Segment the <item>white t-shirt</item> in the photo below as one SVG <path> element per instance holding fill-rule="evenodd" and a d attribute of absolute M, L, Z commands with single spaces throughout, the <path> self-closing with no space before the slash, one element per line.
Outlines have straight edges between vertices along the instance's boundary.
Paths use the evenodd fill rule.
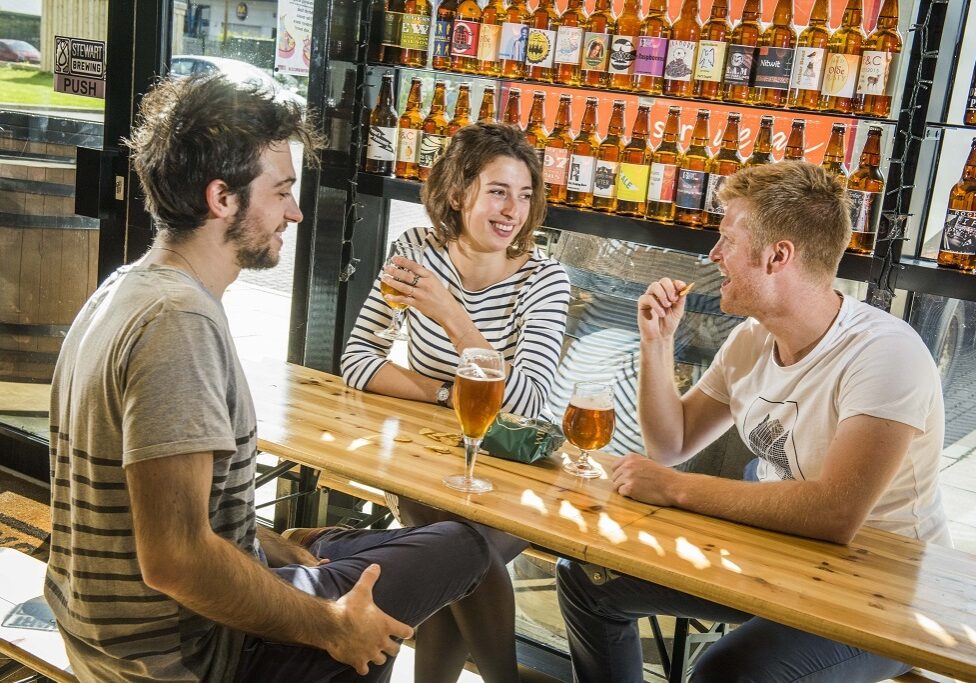
<path fill-rule="evenodd" d="M 775 359 L 773 335 L 751 317 L 735 328 L 697 384 L 705 394 L 729 406 L 737 428 L 745 444 L 760 460 L 757 473 L 760 481 L 818 479 L 829 446 L 841 421 L 860 414 L 906 423 L 917 430 L 906 456 L 893 480 L 869 514 L 865 524 L 916 539 L 947 545 L 951 544 L 938 484 L 938 469 L 944 434 L 944 410 L 939 375 L 931 356 L 916 332 L 905 322 L 885 312 L 844 296 L 840 312 L 825 336 L 809 354 L 795 364 L 784 367 Z"/>

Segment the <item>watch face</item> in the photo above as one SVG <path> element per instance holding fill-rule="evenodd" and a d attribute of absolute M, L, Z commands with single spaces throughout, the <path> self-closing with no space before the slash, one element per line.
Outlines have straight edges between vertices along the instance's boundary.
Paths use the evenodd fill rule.
<path fill-rule="evenodd" d="M 443 403 L 447 401 L 450 395 L 450 387 L 442 387 L 438 390 L 437 397 L 438 402 Z"/>

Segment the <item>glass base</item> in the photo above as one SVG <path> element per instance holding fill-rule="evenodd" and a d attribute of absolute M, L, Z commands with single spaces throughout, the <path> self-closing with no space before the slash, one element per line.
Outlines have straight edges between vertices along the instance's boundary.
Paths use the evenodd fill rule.
<path fill-rule="evenodd" d="M 406 332 L 402 329 L 395 329 L 387 328 L 378 333 L 377 336 L 384 339 L 392 341 L 407 341 L 409 338 Z"/>
<path fill-rule="evenodd" d="M 581 463 L 574 462 L 566 463 L 563 468 L 566 472 L 582 478 L 597 478 L 602 475 L 602 471 L 588 462 L 585 461 Z"/>
<path fill-rule="evenodd" d="M 450 488 L 460 491 L 470 493 L 481 493 L 488 492 L 493 490 L 493 485 L 490 481 L 476 478 L 468 479 L 462 474 L 448 476 L 443 478 L 443 483 Z"/>

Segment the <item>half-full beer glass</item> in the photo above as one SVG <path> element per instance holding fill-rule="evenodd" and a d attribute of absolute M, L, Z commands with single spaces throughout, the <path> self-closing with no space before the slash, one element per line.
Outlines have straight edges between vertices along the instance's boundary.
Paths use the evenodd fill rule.
<path fill-rule="evenodd" d="M 404 340 L 408 338 L 404 329 L 405 316 L 408 305 L 403 303 L 389 301 L 386 297 L 391 296 L 402 296 L 403 292 L 396 289 L 381 277 L 380 284 L 380 292 L 387 304 L 393 311 L 393 317 L 388 327 L 377 334 L 381 337 L 390 340 Z M 415 274 L 408 270 L 397 266 L 392 260 L 394 256 L 401 256 L 418 264 L 422 262 L 424 246 L 401 242 L 394 242 L 391 246 L 385 265 L 396 268 L 395 278 L 407 284 L 415 283 Z"/>
<path fill-rule="evenodd" d="M 464 437 L 465 451 L 465 473 L 446 477 L 442 480 L 450 488 L 465 492 L 476 493 L 491 491 L 493 487 L 490 481 L 474 478 L 473 473 L 477 452 L 483 438 L 499 411 L 503 401 L 505 370 L 504 358 L 500 352 L 488 349 L 470 348 L 462 352 L 456 374 L 453 392 L 453 404 Z"/>
<path fill-rule="evenodd" d="M 564 414 L 562 428 L 567 439 L 581 450 L 578 457 L 564 466 L 565 470 L 579 477 L 593 478 L 601 476 L 601 470 L 595 467 L 588 457 L 588 451 L 602 448 L 610 442 L 614 430 L 615 416 L 612 387 L 605 384 L 589 382 L 576 382 L 568 407 Z"/>

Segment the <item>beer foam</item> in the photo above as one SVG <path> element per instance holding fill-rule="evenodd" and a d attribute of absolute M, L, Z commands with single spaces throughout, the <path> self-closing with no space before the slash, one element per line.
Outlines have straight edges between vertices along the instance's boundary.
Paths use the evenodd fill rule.
<path fill-rule="evenodd" d="M 580 409 L 599 411 L 613 410 L 614 408 L 612 396 L 603 394 L 597 395 L 573 396 L 570 401 L 570 405 Z"/>
<path fill-rule="evenodd" d="M 486 381 L 498 381 L 504 379 L 504 373 L 500 370 L 492 368 L 483 368 L 475 364 L 469 364 L 458 368 L 456 376 L 471 380 Z"/>

